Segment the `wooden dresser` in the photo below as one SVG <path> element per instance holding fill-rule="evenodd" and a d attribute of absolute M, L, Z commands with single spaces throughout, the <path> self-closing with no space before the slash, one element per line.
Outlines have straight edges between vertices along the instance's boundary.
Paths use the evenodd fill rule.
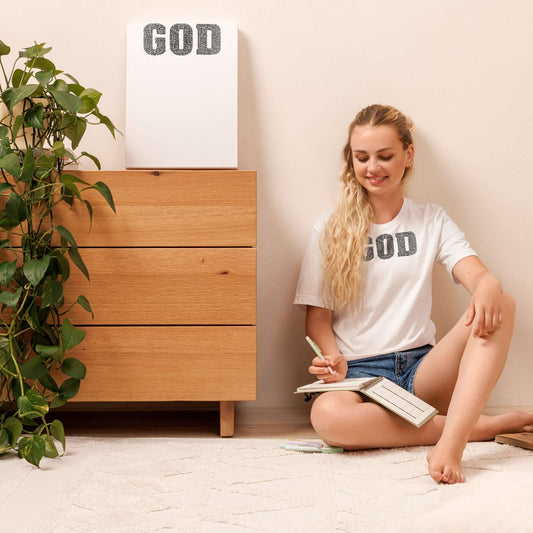
<path fill-rule="evenodd" d="M 78 205 L 72 210 L 62 209 L 55 222 L 66 225 L 74 235 L 91 277 L 90 284 L 74 265 L 66 289 L 66 306 L 82 294 L 88 298 L 94 312 L 94 318 L 77 304 L 68 315 L 71 321 L 86 331 L 86 338 L 71 354 L 84 362 L 88 371 L 74 402 L 143 402 L 220 401 L 221 436 L 232 436 L 234 426 L 234 402 L 256 399 L 256 173 L 252 171 L 218 171 L 144 171 L 78 172 L 78 176 L 91 183 L 103 180 L 112 190 L 117 210 L 116 216 L 97 192 L 88 191 L 86 197 L 93 206 L 94 217 L 91 233 L 88 214 Z"/>

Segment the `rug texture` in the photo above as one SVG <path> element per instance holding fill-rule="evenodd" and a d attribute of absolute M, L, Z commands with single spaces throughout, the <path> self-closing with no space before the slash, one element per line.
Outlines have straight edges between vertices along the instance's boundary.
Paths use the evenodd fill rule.
<path fill-rule="evenodd" d="M 0 460 L 0 511 L 2 531 L 59 533 L 98 532 L 254 532 L 392 532 L 498 532 L 533 533 L 533 452 L 492 442 L 469 444 L 464 457 L 465 484 L 451 486 L 438 485 L 428 476 L 425 457 L 429 448 L 419 447 L 334 454 L 308 454 L 280 449 L 281 441 L 274 439 L 82 438 L 71 437 L 67 442 L 67 453 L 58 460 L 43 460 L 42 469 L 37 469 L 13 456 L 3 456 Z"/>

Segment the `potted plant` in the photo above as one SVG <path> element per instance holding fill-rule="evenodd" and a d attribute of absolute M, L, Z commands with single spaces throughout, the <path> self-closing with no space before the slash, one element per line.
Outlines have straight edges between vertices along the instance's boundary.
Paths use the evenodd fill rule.
<path fill-rule="evenodd" d="M 114 136 L 116 130 L 113 123 L 97 109 L 101 93 L 92 88 L 85 88 L 72 76 L 58 69 L 46 56 L 51 49 L 42 44 L 36 44 L 21 51 L 9 70 L 1 60 L 10 53 L 10 48 L 0 40 L 0 214 L 0 454 L 13 450 L 37 467 L 42 458 L 59 456 L 57 441 L 65 448 L 64 428 L 60 420 L 48 421 L 47 415 L 51 409 L 61 406 L 76 395 L 86 372 L 85 366 L 68 352 L 83 340 L 85 334 L 69 321 L 64 303 L 63 290 L 73 263 L 89 279 L 89 274 L 79 252 L 76 240 L 67 227 L 55 224 L 54 215 L 58 206 L 81 201 L 92 219 L 92 206 L 84 197 L 84 191 L 91 188 L 99 191 L 114 211 L 113 195 L 103 181 L 91 184 L 64 170 L 82 157 L 89 158 L 100 169 L 98 158 L 86 152 L 75 153 L 88 125 L 104 124 Z M 81 294 L 74 303 L 92 314 L 88 300 Z"/>

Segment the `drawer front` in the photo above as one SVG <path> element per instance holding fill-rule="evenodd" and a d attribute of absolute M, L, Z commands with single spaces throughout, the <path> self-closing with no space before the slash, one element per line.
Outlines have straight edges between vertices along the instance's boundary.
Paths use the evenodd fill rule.
<path fill-rule="evenodd" d="M 90 183 L 102 181 L 108 185 L 113 195 L 117 210 L 115 215 L 100 194 L 88 189 L 84 194 L 92 206 L 94 215 L 91 232 L 88 211 L 77 203 L 71 208 L 65 205 L 58 207 L 55 222 L 69 228 L 80 246 L 99 246 L 103 247 L 124 246 L 231 246 L 252 247 L 256 245 L 256 172 L 248 171 L 125 171 L 121 172 L 77 172 L 80 178 Z"/>
<path fill-rule="evenodd" d="M 87 297 L 94 311 L 94 318 L 77 304 L 69 314 L 70 321 L 78 324 L 119 325 L 187 325 L 198 324 L 221 325 L 254 325 L 256 321 L 256 250 L 244 248 L 162 248 L 158 249 L 126 248 L 92 249 L 88 248 L 80 251 L 91 278 L 91 283 L 74 266 L 67 284 L 65 302 L 68 307 L 81 294 Z"/>
<path fill-rule="evenodd" d="M 95 326 L 83 328 L 86 334 L 84 341 L 72 351 L 71 356 L 78 357 L 87 367 L 87 376 L 82 382 L 79 393 L 71 402 L 98 401 L 102 402 L 125 401 L 223 401 L 254 400 L 256 396 L 256 328 L 252 326 L 154 326 L 150 327 L 136 326 L 111 327 Z"/>

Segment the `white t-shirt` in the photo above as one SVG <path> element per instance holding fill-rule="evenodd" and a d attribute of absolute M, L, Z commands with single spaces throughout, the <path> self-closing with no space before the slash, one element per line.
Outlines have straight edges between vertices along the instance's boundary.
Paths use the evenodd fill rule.
<path fill-rule="evenodd" d="M 431 299 L 432 272 L 435 261 L 442 264 L 451 276 L 454 265 L 465 256 L 477 255 L 466 240 L 464 234 L 441 207 L 432 204 L 420 205 L 405 197 L 401 210 L 393 220 L 385 224 L 371 224 L 365 264 L 365 290 L 359 302 L 341 313 L 333 311 L 332 325 L 339 350 L 348 360 L 357 359 L 416 348 L 428 344 L 435 344 L 435 327 L 430 318 L 432 300 Z M 319 246 L 320 236 L 330 215 L 321 215 L 313 227 L 312 234 L 303 259 L 294 305 L 303 309 L 308 305 L 326 308 L 322 296 L 322 261 Z"/>

